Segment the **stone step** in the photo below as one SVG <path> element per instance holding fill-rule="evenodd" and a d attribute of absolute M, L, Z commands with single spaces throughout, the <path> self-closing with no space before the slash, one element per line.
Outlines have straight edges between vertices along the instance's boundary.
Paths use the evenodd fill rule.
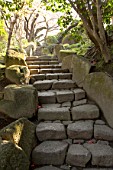
<path fill-rule="evenodd" d="M 39 145 L 33 150 L 32 155 L 32 160 L 35 164 L 40 165 L 60 165 L 64 164 L 64 163 L 66 152 L 68 145 L 66 142 L 54 141 L 45 141 Z"/>
<path fill-rule="evenodd" d="M 66 139 L 67 137 L 66 138 L 66 133 L 64 125 L 61 123 L 48 123 L 42 122 L 38 124 L 36 130 L 36 134 L 39 141 L 52 140 L 57 140 Z"/>
<path fill-rule="evenodd" d="M 29 60 L 31 61 L 27 61 L 25 62 L 29 65 L 48 65 L 59 64 L 59 62 L 57 61 L 35 61 Z"/>
<path fill-rule="evenodd" d="M 50 73 L 46 74 L 32 74 L 31 77 L 31 83 L 33 83 L 38 80 L 46 80 L 44 79 L 48 80 L 57 79 L 57 80 L 62 79 L 72 79 L 72 73 Z"/>
<path fill-rule="evenodd" d="M 50 68 L 61 68 L 61 65 L 28 65 L 28 68 L 31 69 L 37 69 Z"/>
<path fill-rule="evenodd" d="M 47 108 L 40 108 L 38 111 L 38 115 L 37 116 L 38 120 L 50 120 L 48 121 L 53 120 L 53 121 L 60 120 L 67 120 L 65 121 L 71 120 L 69 108 L 67 107 L 56 108 L 54 107 L 51 107 Z"/>
<path fill-rule="evenodd" d="M 28 69 L 30 70 L 30 74 L 41 74 L 54 73 L 67 73 L 70 71 L 68 69 L 54 68 L 48 69 L 50 68 L 46 69 Z"/>
<path fill-rule="evenodd" d="M 33 84 L 33 85 L 38 91 L 43 90 L 47 90 L 54 89 L 52 90 L 59 89 L 69 89 L 76 88 L 76 87 L 75 83 L 71 80 L 43 80 L 41 81 L 35 81 Z"/>
<path fill-rule="evenodd" d="M 99 114 L 99 109 L 96 105 L 88 104 L 84 104 L 86 105 L 82 105 L 74 107 L 71 109 L 72 119 L 75 120 L 81 120 L 92 119 L 90 120 L 97 119 L 99 117 L 100 113 Z"/>
<path fill-rule="evenodd" d="M 49 57 L 51 58 L 43 57 L 28 57 L 27 56 L 26 61 L 58 61 L 58 59 L 54 58 Z"/>

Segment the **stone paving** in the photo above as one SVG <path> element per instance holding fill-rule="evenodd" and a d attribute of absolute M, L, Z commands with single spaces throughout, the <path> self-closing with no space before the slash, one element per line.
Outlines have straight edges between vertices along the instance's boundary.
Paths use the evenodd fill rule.
<path fill-rule="evenodd" d="M 61 63 L 58 62 L 56 58 L 52 59 L 49 57 L 32 57 L 27 59 L 27 63 L 31 73 L 31 83 L 37 89 L 38 95 L 39 107 L 37 115 L 36 114 L 37 120 L 35 123 L 37 123 L 36 133 L 37 139 L 37 145 L 34 149 L 32 153 L 32 162 L 38 167 L 34 170 L 113 170 L 113 129 L 109 127 L 105 121 L 101 119 L 101 113 L 98 107 L 87 99 L 87 95 L 83 89 L 78 88 L 76 84 L 72 80 L 72 74 L 66 69 L 61 69 Z"/>

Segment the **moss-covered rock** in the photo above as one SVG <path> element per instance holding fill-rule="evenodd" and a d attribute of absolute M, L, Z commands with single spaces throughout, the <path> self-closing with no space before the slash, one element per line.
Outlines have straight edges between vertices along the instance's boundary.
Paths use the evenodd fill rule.
<path fill-rule="evenodd" d="M 0 137 L 5 140 L 9 141 L 17 145 L 23 149 L 26 154 L 28 158 L 29 159 L 30 159 L 30 155 L 32 150 L 36 145 L 36 134 L 35 136 L 36 125 L 32 123 L 28 120 L 25 118 L 21 118 L 16 121 L 3 128 L 0 132 Z"/>
<path fill-rule="evenodd" d="M 27 65 L 25 61 L 26 58 L 24 53 L 19 53 L 15 51 L 11 50 L 10 49 L 9 53 L 5 58 L 5 63 L 6 67 L 8 67 L 12 65 L 19 65 L 26 66 Z"/>
<path fill-rule="evenodd" d="M 29 170 L 29 167 L 30 163 L 28 158 L 24 151 L 23 152 L 22 148 L 15 144 L 9 141 L 4 140 L 0 142 L 0 170 L 17 170 L 15 169 L 21 170 L 26 169 L 24 170 Z"/>
<path fill-rule="evenodd" d="M 74 57 L 73 53 L 72 55 L 67 56 L 63 58 L 62 64 L 62 68 L 65 69 L 69 69 L 70 72 L 72 72 L 72 58 Z"/>
<path fill-rule="evenodd" d="M 29 83 L 30 76 L 30 72 L 27 66 L 16 65 L 12 65 L 12 66 L 7 67 L 5 71 L 6 78 L 12 82 L 13 83 L 17 84 L 21 84 L 25 83 L 25 84 Z"/>
<path fill-rule="evenodd" d="M 4 115 L 2 116 L 9 117 L 15 119 L 17 119 L 23 117 L 32 118 L 34 115 L 36 111 L 37 107 L 37 92 L 35 88 L 31 85 L 23 85 L 19 86 L 15 85 L 9 85 L 5 87 L 4 92 L 4 99 L 0 101 L 0 113 Z"/>
<path fill-rule="evenodd" d="M 72 78 L 74 82 L 75 81 L 78 86 L 81 87 L 83 86 L 83 83 L 85 79 L 86 75 L 88 75 L 90 71 L 91 67 L 91 65 L 88 61 L 81 57 L 74 56 L 72 59 L 72 64 L 73 74 Z"/>
<path fill-rule="evenodd" d="M 105 118 L 109 125 L 113 128 L 113 78 L 106 74 L 102 72 L 96 72 L 94 73 L 90 73 L 90 74 L 86 76 L 85 81 L 83 85 L 83 87 L 87 93 L 87 95 L 97 103 L 101 109 Z"/>
<path fill-rule="evenodd" d="M 60 50 L 64 49 L 63 48 L 63 45 L 61 44 L 56 44 L 54 48 L 54 55 L 58 57 L 59 60 Z"/>

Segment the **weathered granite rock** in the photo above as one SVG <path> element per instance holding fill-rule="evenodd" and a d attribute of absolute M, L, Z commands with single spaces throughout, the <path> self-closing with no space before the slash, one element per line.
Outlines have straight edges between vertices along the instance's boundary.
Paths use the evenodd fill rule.
<path fill-rule="evenodd" d="M 54 54 L 59 58 L 61 48 L 62 49 L 63 49 L 63 45 L 61 44 L 57 44 L 56 46 L 55 44 L 54 50 Z"/>
<path fill-rule="evenodd" d="M 70 72 L 72 72 L 72 60 L 73 54 L 68 56 L 67 56 L 63 58 L 62 63 L 62 68 L 65 69 L 69 69 Z"/>
<path fill-rule="evenodd" d="M 92 73 L 88 75 L 87 76 L 84 83 L 83 87 L 87 93 L 87 95 L 95 101 L 101 109 L 105 118 L 109 125 L 113 128 L 113 102 L 112 104 L 113 100 L 113 79 L 109 76 L 106 74 L 102 72 L 97 72 L 99 73 Z"/>
<path fill-rule="evenodd" d="M 105 122 L 103 120 L 99 119 L 95 121 L 95 124 L 98 125 L 105 125 Z"/>
<path fill-rule="evenodd" d="M 70 116 L 70 112 L 68 107 L 64 107 L 60 108 L 43 108 L 39 109 L 38 114 L 38 120 L 70 120 L 71 119 Z"/>
<path fill-rule="evenodd" d="M 7 118 L 8 117 L 16 119 L 23 117 L 31 118 L 35 114 L 37 106 L 37 92 L 35 88 L 31 85 L 18 85 L 20 86 L 14 85 L 9 85 L 5 87 L 4 92 L 4 99 L 0 101 L 0 112 L 4 114 Z"/>
<path fill-rule="evenodd" d="M 112 141 L 113 141 L 113 129 L 109 127 L 106 125 L 94 125 L 94 135 L 95 139 L 105 140 Z"/>
<path fill-rule="evenodd" d="M 93 135 L 93 121 L 92 120 L 88 120 L 86 121 L 78 121 L 74 123 L 68 125 L 67 130 L 68 137 L 74 139 L 91 139 Z"/>
<path fill-rule="evenodd" d="M 91 157 L 91 155 L 89 151 L 81 145 L 77 144 L 74 144 L 70 145 L 67 155 L 66 162 L 66 163 L 72 166 L 76 166 L 85 167 L 85 166 L 89 161 Z"/>
<path fill-rule="evenodd" d="M 74 93 L 70 90 L 64 90 L 56 92 L 56 94 L 57 102 L 60 103 L 69 102 L 74 100 Z"/>
<path fill-rule="evenodd" d="M 82 89 L 77 89 L 73 90 L 73 91 L 75 95 L 75 101 L 77 101 L 85 98 L 85 91 Z"/>
<path fill-rule="evenodd" d="M 32 153 L 32 160 L 35 164 L 42 165 L 46 165 L 44 164 L 49 165 L 47 164 L 52 165 L 62 165 L 64 162 L 66 152 L 68 145 L 68 144 L 64 142 L 54 141 L 46 141 L 42 143 L 35 148 Z"/>
<path fill-rule="evenodd" d="M 113 166 L 113 148 L 107 145 L 95 144 L 84 144 L 84 148 L 85 147 L 91 152 L 92 156 L 92 165 L 107 167 L 109 167 Z"/>
<path fill-rule="evenodd" d="M 60 170 L 62 169 L 52 166 L 45 166 L 43 167 L 34 169 L 37 170 Z"/>
<path fill-rule="evenodd" d="M 72 65 L 73 73 L 72 80 L 75 81 L 78 86 L 81 87 L 83 86 L 83 83 L 85 79 L 86 75 L 88 75 L 90 71 L 91 67 L 91 65 L 86 61 L 80 57 L 78 57 L 74 56 L 72 59 Z"/>
<path fill-rule="evenodd" d="M 53 80 L 44 80 L 42 81 L 38 81 L 34 82 L 33 86 L 38 90 L 47 90 L 51 89 L 53 82 Z"/>
<path fill-rule="evenodd" d="M 36 144 L 36 138 L 35 133 L 36 125 L 32 123 L 28 120 L 25 118 L 21 118 L 5 127 L 1 130 L 0 131 L 0 137 L 4 140 L 10 141 L 11 142 L 17 145 L 23 149 L 23 150 L 26 154 L 28 158 L 29 159 L 30 159 L 30 155 L 32 150 Z"/>
<path fill-rule="evenodd" d="M 71 56 L 74 55 L 75 57 L 76 52 L 74 52 L 71 50 L 60 50 L 59 56 L 58 59 L 61 63 L 62 62 L 64 58 L 68 56 L 68 58 L 71 54 Z"/>
<path fill-rule="evenodd" d="M 71 107 L 71 102 L 64 102 L 63 104 L 62 102 L 62 107 Z"/>
<path fill-rule="evenodd" d="M 36 134 L 39 140 L 42 141 L 47 140 L 60 139 L 64 139 L 66 138 L 66 134 L 64 125 L 60 123 L 40 123 L 39 125 L 38 123 L 36 130 Z"/>
<path fill-rule="evenodd" d="M 56 102 L 56 97 L 54 92 L 49 92 L 51 91 L 47 92 L 40 92 L 38 93 L 38 97 L 39 103 L 44 104 L 55 104 Z"/>
<path fill-rule="evenodd" d="M 9 141 L 4 140 L 0 142 L 0 169 L 3 170 L 14 170 L 18 169 L 21 170 L 26 169 L 24 170 L 29 170 L 29 166 L 30 164 L 29 159 L 25 153 L 22 149 L 22 148 L 15 144 Z"/>
<path fill-rule="evenodd" d="M 71 112 L 72 114 L 72 118 L 73 120 L 88 119 L 95 119 L 99 117 L 99 110 L 97 106 L 95 105 L 87 104 L 85 105 L 77 106 L 72 108 Z"/>
<path fill-rule="evenodd" d="M 27 66 L 16 65 L 12 65 L 8 67 L 7 67 L 5 71 L 6 78 L 12 82 L 13 83 L 18 84 L 16 85 L 21 84 L 28 84 L 29 82 L 30 76 L 30 72 L 28 68 L 27 67 Z"/>
<path fill-rule="evenodd" d="M 57 103 L 55 104 L 42 104 L 42 108 L 60 108 L 61 106 L 62 105 Z"/>

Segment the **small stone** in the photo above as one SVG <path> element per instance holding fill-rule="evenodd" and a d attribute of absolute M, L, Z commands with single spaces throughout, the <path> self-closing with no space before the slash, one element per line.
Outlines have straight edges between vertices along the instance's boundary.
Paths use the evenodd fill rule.
<path fill-rule="evenodd" d="M 91 155 L 89 151 L 81 145 L 77 144 L 74 144 L 70 145 L 70 146 L 68 150 L 66 161 L 66 163 L 72 166 L 76 166 L 85 167 L 85 166 L 89 161 L 91 157 Z"/>
<path fill-rule="evenodd" d="M 42 108 L 47 108 L 51 107 L 52 108 L 60 108 L 61 106 L 61 104 L 42 104 Z"/>
<path fill-rule="evenodd" d="M 39 92 L 38 95 L 38 99 L 40 104 L 55 104 L 56 102 L 56 97 L 54 92 Z"/>
<path fill-rule="evenodd" d="M 58 81 L 53 83 L 52 88 L 53 89 L 70 89 L 76 87 L 75 83 L 71 80 L 60 80 Z"/>
<path fill-rule="evenodd" d="M 35 148 L 34 149 L 32 153 L 32 160 L 35 164 L 42 165 L 62 165 L 64 162 L 66 152 L 68 145 L 66 142 L 54 141 L 46 141 L 42 143 Z"/>
<path fill-rule="evenodd" d="M 70 167 L 67 165 L 62 165 L 59 167 L 63 170 L 70 170 Z"/>
<path fill-rule="evenodd" d="M 56 120 L 52 122 L 56 123 L 61 123 L 61 121 L 59 120 Z"/>
<path fill-rule="evenodd" d="M 62 169 L 52 166 L 44 166 L 44 167 L 33 169 L 36 170 L 60 170 Z"/>
<path fill-rule="evenodd" d="M 112 141 L 113 141 L 113 129 L 109 127 L 106 125 L 94 125 L 94 135 L 95 139 L 105 140 Z"/>
<path fill-rule="evenodd" d="M 95 123 L 97 125 L 105 125 L 105 122 L 102 120 L 96 120 Z"/>
<path fill-rule="evenodd" d="M 98 139 L 97 144 L 108 145 L 109 145 L 109 142 L 107 141 L 99 140 Z"/>
<path fill-rule="evenodd" d="M 91 152 L 92 156 L 92 161 L 91 159 L 92 165 L 100 166 L 109 167 L 113 166 L 113 148 L 111 148 L 111 147 L 107 145 L 95 144 L 84 144 L 85 149 L 86 148 Z"/>
<path fill-rule="evenodd" d="M 87 103 L 87 99 L 81 99 L 83 100 L 73 101 L 73 104 L 71 105 L 75 106 L 82 105 Z"/>
<path fill-rule="evenodd" d="M 62 107 L 71 107 L 71 102 L 64 102 L 63 104 L 62 102 Z"/>
<path fill-rule="evenodd" d="M 69 102 L 74 100 L 74 93 L 70 90 L 64 90 L 56 92 L 57 102 L 60 103 Z"/>
<path fill-rule="evenodd" d="M 69 138 L 76 139 L 91 139 L 91 138 L 93 135 L 93 121 L 92 120 L 89 120 L 85 121 L 78 121 L 74 123 L 68 125 L 67 129 L 67 133 L 69 137 Z"/>
<path fill-rule="evenodd" d="M 62 140 L 70 145 L 72 144 L 72 139 L 71 139 L 67 138 L 69 139 L 67 139 Z"/>

